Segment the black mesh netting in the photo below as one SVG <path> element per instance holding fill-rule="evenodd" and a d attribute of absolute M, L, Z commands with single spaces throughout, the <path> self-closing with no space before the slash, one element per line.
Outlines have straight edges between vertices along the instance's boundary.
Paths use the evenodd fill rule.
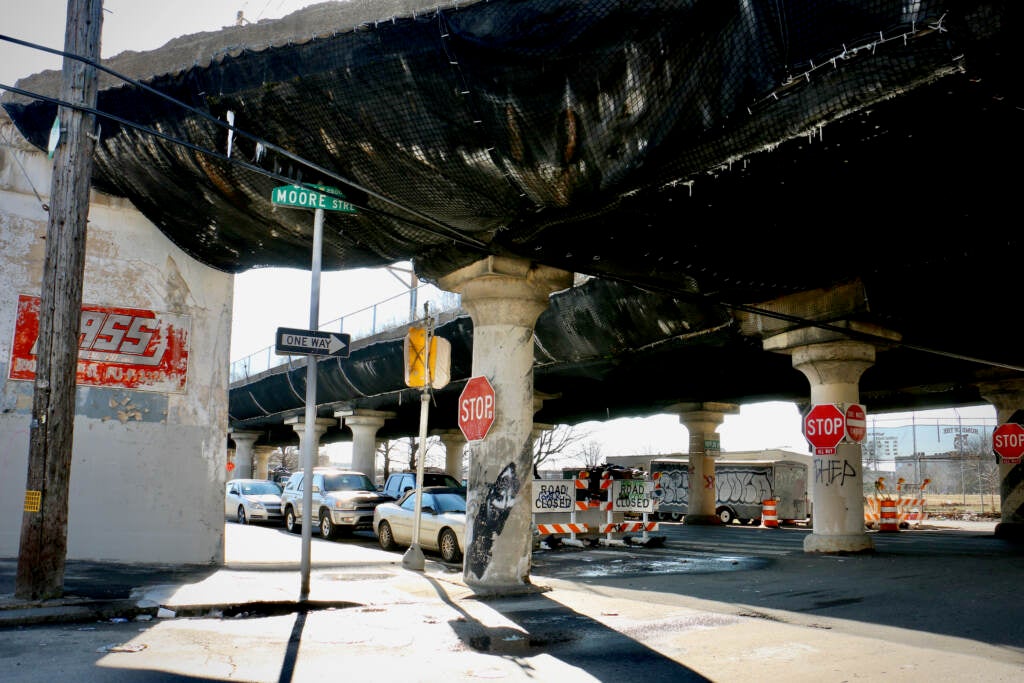
<path fill-rule="evenodd" d="M 313 212 L 272 205 L 271 190 L 288 182 L 337 186 L 358 209 L 356 214 L 327 212 L 323 268 L 373 267 L 411 258 L 421 279 L 431 280 L 489 254 L 504 254 L 642 287 L 664 297 L 591 287 L 554 299 L 537 324 L 536 389 L 563 397 L 536 415 L 541 422 L 587 419 L 660 403 L 805 396 L 806 384 L 784 356 L 764 352 L 756 337 L 765 321 L 754 317 L 737 327 L 719 302 L 750 303 L 855 281 L 860 295 L 846 314 L 899 331 L 906 344 L 879 357 L 860 385 L 871 406 L 901 408 L 936 399 L 977 400 L 978 366 L 913 354 L 925 345 L 1020 365 L 1020 342 L 1002 328 L 1008 293 L 1019 290 L 1016 160 L 1024 153 L 1019 42 L 1023 2 L 972 0 L 659 0 L 498 0 L 435 4 L 417 0 L 317 4 L 283 19 L 179 38 L 150 53 L 125 53 L 104 63 L 224 122 L 230 111 L 238 128 L 227 160 L 228 131 L 200 115 L 103 74 L 98 109 L 160 132 L 171 140 L 104 119 L 95 158 L 94 185 L 128 199 L 188 254 L 230 273 L 263 266 L 309 267 Z M 400 363 L 401 356 L 371 349 L 349 361 L 348 375 L 324 377 L 325 401 L 350 399 L 357 384 L 365 407 L 391 407 L 377 363 Z M 27 140 L 44 149 L 57 105 L 8 92 L 3 106 Z M 232 391 L 232 419 L 262 416 L 278 391 Z M 45 72 L 17 83 L 25 92 L 59 95 L 59 73 Z M 780 309 L 813 317 L 835 313 L 816 298 L 798 298 Z M 471 334 L 465 329 L 452 338 L 464 346 Z"/>
<path fill-rule="evenodd" d="M 970 116 L 955 126 L 989 127 L 977 114 L 997 97 L 1017 101 L 1016 55 L 1010 48 L 1019 12 L 1012 3 L 942 0 L 786 1 L 495 0 L 429 5 L 423 2 L 322 3 L 280 20 L 180 38 L 151 53 L 122 55 L 105 63 L 223 121 L 233 111 L 237 128 L 313 163 L 312 168 L 239 134 L 233 141 L 232 158 L 301 182 L 338 186 L 360 212 L 327 215 L 323 264 L 328 269 L 374 266 L 412 258 L 426 280 L 490 253 L 517 254 L 572 270 L 666 285 L 684 281 L 743 300 L 846 279 L 853 269 L 835 261 L 817 267 L 810 252 L 801 273 L 779 274 L 762 254 L 776 248 L 777 230 L 806 231 L 829 219 L 837 232 L 865 224 L 865 239 L 887 232 L 829 193 L 862 191 L 864 157 L 890 155 L 871 161 L 885 187 L 901 158 L 934 168 L 927 147 L 906 151 L 907 139 L 943 135 L 943 121 Z M 236 272 L 259 266 L 308 267 L 312 232 L 310 211 L 271 206 L 271 190 L 283 181 L 106 120 L 95 159 L 95 187 L 130 199 L 184 250 L 216 268 Z M 104 76 L 99 109 L 225 154 L 228 132 L 191 112 Z M 45 147 L 55 105 L 7 94 L 4 106 L 31 143 Z M 906 203 L 935 182 L 922 176 L 878 202 Z M 963 164 L 977 142 L 961 141 L 944 147 L 949 164 Z M 26 90 L 58 93 L 56 73 L 21 81 Z M 739 237 L 752 257 L 735 254 Z M 938 94 L 957 89 L 955 102 Z M 730 225 L 731 235 L 707 227 Z"/>

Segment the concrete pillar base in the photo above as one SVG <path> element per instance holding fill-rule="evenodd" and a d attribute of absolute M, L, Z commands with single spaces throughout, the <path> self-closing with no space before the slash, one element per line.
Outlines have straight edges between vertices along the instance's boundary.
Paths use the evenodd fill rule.
<path fill-rule="evenodd" d="M 868 534 L 860 534 L 834 535 L 820 535 L 812 534 L 804 538 L 803 546 L 805 552 L 831 553 L 869 553 L 875 550 L 873 540 Z"/>
<path fill-rule="evenodd" d="M 995 526 L 994 534 L 996 538 L 1018 542 L 1024 542 L 1024 523 L 1014 522 L 1000 522 Z"/>
<path fill-rule="evenodd" d="M 688 515 L 690 514 L 684 516 L 684 524 L 689 525 L 722 525 L 722 520 L 716 515 L 698 514 Z"/>

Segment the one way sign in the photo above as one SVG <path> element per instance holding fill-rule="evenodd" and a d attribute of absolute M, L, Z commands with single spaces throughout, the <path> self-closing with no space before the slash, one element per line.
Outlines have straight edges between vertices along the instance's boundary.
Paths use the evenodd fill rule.
<path fill-rule="evenodd" d="M 286 328 L 278 328 L 275 340 L 275 354 L 280 355 L 303 355 L 332 356 L 344 358 L 349 357 L 350 335 L 346 334 L 320 331 Z"/>

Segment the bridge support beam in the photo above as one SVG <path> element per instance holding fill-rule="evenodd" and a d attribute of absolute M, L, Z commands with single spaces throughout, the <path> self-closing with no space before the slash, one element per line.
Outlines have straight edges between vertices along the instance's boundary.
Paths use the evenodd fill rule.
<path fill-rule="evenodd" d="M 253 462 L 254 444 L 264 432 L 260 431 L 232 430 L 229 435 L 236 445 L 234 463 L 236 468 L 230 473 L 228 478 L 253 478 Z"/>
<path fill-rule="evenodd" d="M 464 451 L 467 441 L 459 428 L 454 430 L 434 430 L 431 434 L 439 437 L 446 450 L 445 467 L 445 472 L 460 480 L 463 478 L 463 461 Z"/>
<path fill-rule="evenodd" d="M 274 453 L 277 447 L 266 445 L 255 446 L 255 472 L 254 477 L 258 479 L 269 479 L 269 469 L 268 465 L 270 456 Z"/>
<path fill-rule="evenodd" d="M 706 403 L 685 403 L 672 406 L 669 411 L 678 413 L 680 422 L 687 428 L 689 435 L 688 465 L 689 473 L 689 501 L 684 519 L 685 524 L 711 525 L 723 523 L 717 513 L 717 490 L 715 470 L 715 460 L 720 450 L 720 439 L 717 430 L 727 414 L 738 414 L 739 405 L 724 403 L 710 402 Z"/>
<path fill-rule="evenodd" d="M 322 436 L 328 428 L 336 424 L 335 420 L 328 418 L 317 418 L 314 423 L 313 428 L 314 441 L 310 446 L 310 451 L 313 455 L 312 460 L 315 467 L 321 464 L 319 457 L 319 443 Z M 284 419 L 284 423 L 292 426 L 299 439 L 300 454 L 303 452 L 303 440 L 305 437 L 305 419 L 302 415 Z M 304 463 L 299 465 L 304 467 Z"/>
<path fill-rule="evenodd" d="M 352 434 L 352 469 L 366 474 L 372 481 L 376 481 L 376 433 L 384 424 L 387 419 L 397 417 L 394 412 L 363 409 L 349 410 L 337 410 L 334 415 L 342 420 L 342 425 L 349 428 Z"/>
<path fill-rule="evenodd" d="M 1000 462 L 998 466 L 1000 479 L 1001 518 L 995 529 L 995 536 L 1012 540 L 1024 540 L 1024 464 L 1006 464 Z M 996 408 L 998 424 L 1011 422 L 1024 423 L 1024 380 L 1008 380 L 1000 382 L 983 383 L 978 385 L 981 395 Z"/>
<path fill-rule="evenodd" d="M 532 553 L 532 462 L 534 326 L 538 317 L 549 305 L 549 294 L 572 286 L 572 273 L 543 266 L 536 266 L 525 260 L 491 256 L 438 279 L 440 288 L 460 293 L 463 307 L 469 312 L 474 325 L 472 374 L 487 377 L 495 391 L 494 421 L 486 438 L 469 444 L 468 501 L 464 581 L 477 594 L 507 594 L 529 590 Z"/>
<path fill-rule="evenodd" d="M 860 443 L 839 443 L 834 455 L 814 455 L 812 469 L 813 532 L 804 540 L 804 552 L 872 552 L 875 544 L 865 530 L 862 449 Z M 836 331 L 813 328 L 802 328 L 764 339 L 764 349 L 791 355 L 793 367 L 802 372 L 811 384 L 811 404 L 859 404 L 859 380 L 864 371 L 875 363 L 876 345 L 852 340 Z M 895 333 L 873 326 L 849 322 L 840 324 L 859 332 L 894 340 L 900 338 Z"/>

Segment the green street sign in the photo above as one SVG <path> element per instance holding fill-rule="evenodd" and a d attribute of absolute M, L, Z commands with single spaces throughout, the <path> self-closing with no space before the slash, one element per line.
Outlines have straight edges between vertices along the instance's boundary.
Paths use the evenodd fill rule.
<path fill-rule="evenodd" d="M 271 198 L 272 203 L 277 206 L 327 210 L 354 214 L 358 211 L 353 205 L 339 198 L 322 193 L 308 187 L 297 185 L 288 185 L 274 188 Z M 337 188 L 320 185 L 313 187 L 339 195 L 343 193 Z"/>

